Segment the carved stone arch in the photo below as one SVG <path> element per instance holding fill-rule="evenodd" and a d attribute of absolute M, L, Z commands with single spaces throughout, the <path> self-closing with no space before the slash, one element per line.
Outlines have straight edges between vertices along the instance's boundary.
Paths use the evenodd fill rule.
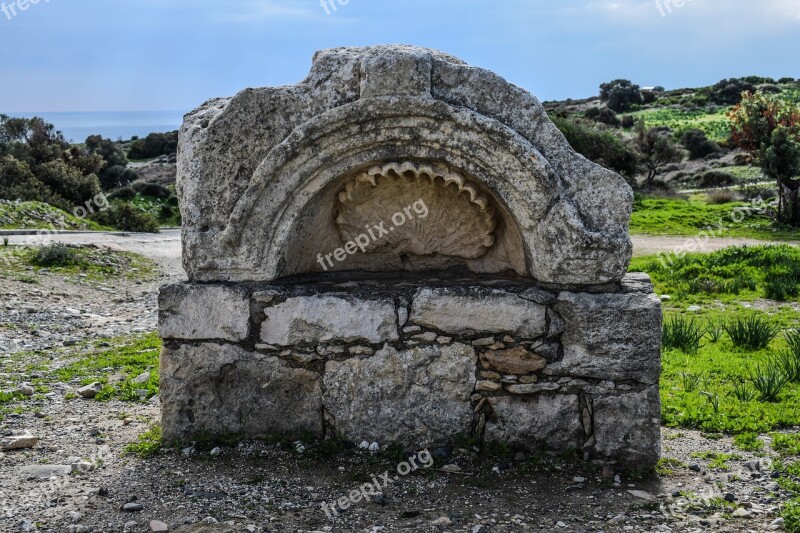
<path fill-rule="evenodd" d="M 246 193 L 236 207 L 219 244 L 237 258 L 237 264 L 229 266 L 228 279 L 240 279 L 239 268 L 258 279 L 276 279 L 284 275 L 303 273 L 303 269 L 286 264 L 286 249 L 296 251 L 296 223 L 308 216 L 305 209 L 332 183 L 343 180 L 354 172 L 387 161 L 446 162 L 483 187 L 499 208 L 501 221 L 518 242 L 504 241 L 500 246 L 519 247 L 519 256 L 513 261 L 489 261 L 484 264 L 472 263 L 470 269 L 480 272 L 514 271 L 521 275 L 546 278 L 550 275 L 543 268 L 552 252 L 539 223 L 548 218 L 556 205 L 570 200 L 560 197 L 558 183 L 547 162 L 529 143 L 497 121 L 432 100 L 421 103 L 417 98 L 372 98 L 337 108 L 300 127 L 265 158 L 252 177 Z"/>

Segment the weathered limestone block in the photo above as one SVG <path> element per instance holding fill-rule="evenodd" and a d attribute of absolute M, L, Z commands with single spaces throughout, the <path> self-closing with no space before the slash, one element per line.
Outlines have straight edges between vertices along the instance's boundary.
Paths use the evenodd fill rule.
<path fill-rule="evenodd" d="M 162 425 L 165 439 L 184 439 L 202 435 L 211 436 L 241 435 L 250 438 L 264 437 L 277 435 L 300 436 L 305 434 L 322 435 L 323 429 L 321 377 L 315 372 L 292 367 L 278 358 L 248 351 L 236 345 L 204 343 L 196 346 L 184 345 L 177 348 L 166 347 L 162 350 L 160 374 L 161 378 Z"/>
<path fill-rule="evenodd" d="M 595 397 L 593 401 L 595 449 L 603 456 L 613 458 L 624 464 L 645 468 L 655 466 L 660 456 L 660 399 L 658 385 L 647 388 L 641 392 L 613 396 Z"/>
<path fill-rule="evenodd" d="M 509 374 L 529 374 L 543 369 L 547 364 L 547 359 L 529 351 L 522 347 L 517 347 L 506 350 L 488 350 L 483 356 L 489 364 L 491 368 L 499 372 Z"/>
<path fill-rule="evenodd" d="M 487 423 L 484 437 L 487 442 L 507 443 L 530 450 L 538 450 L 542 445 L 555 450 L 580 449 L 586 438 L 581 419 L 581 411 L 579 399 L 577 395 L 542 394 L 532 397 L 495 397 L 489 399 L 498 420 Z"/>
<path fill-rule="evenodd" d="M 287 346 L 298 343 L 356 342 L 380 343 L 399 339 L 394 302 L 387 300 L 364 300 L 349 296 L 327 295 L 310 296 L 289 298 L 284 302 L 265 309 L 265 318 L 261 328 L 261 342 L 274 345 Z"/>
<path fill-rule="evenodd" d="M 162 338 L 167 339 L 240 341 L 246 339 L 248 334 L 250 313 L 248 294 L 241 288 L 219 285 L 176 284 L 162 287 L 159 296 L 159 333 Z"/>
<path fill-rule="evenodd" d="M 401 443 L 418 447 L 450 442 L 455 435 L 469 433 L 472 416 L 470 397 L 475 387 L 476 354 L 472 347 L 457 343 L 447 346 L 420 347 L 399 351 L 387 346 L 368 359 L 351 359 L 343 362 L 331 361 L 327 363 L 324 380 L 325 390 L 323 405 L 335 420 L 335 432 L 355 441 L 366 440 L 382 443 Z"/>
<path fill-rule="evenodd" d="M 544 373 L 550 375 L 589 378 L 617 381 L 630 380 L 648 384 L 657 384 L 660 374 L 661 306 L 659 299 L 652 293 L 607 294 L 561 293 L 555 307 L 565 322 L 565 331 L 561 337 L 564 353 L 562 361 L 548 365 Z"/>
<path fill-rule="evenodd" d="M 489 332 L 494 333 L 508 333 L 518 338 L 537 338 L 547 331 L 545 307 L 532 301 L 521 298 L 515 294 L 499 290 L 476 289 L 469 288 L 462 290 L 447 288 L 424 288 L 419 290 L 413 298 L 410 321 L 425 327 L 433 328 L 452 334 L 461 334 Z"/>

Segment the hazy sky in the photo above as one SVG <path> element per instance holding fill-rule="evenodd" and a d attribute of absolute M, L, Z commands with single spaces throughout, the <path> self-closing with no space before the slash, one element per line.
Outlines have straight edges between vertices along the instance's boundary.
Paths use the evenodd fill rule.
<path fill-rule="evenodd" d="M 442 49 L 474 65 L 486 67 L 535 93 L 541 100 L 585 97 L 595 94 L 599 83 L 620 77 L 629 78 L 644 86 L 659 85 L 671 88 L 712 84 L 722 78 L 752 74 L 800 77 L 800 0 L 661 0 L 661 9 L 654 0 L 579 1 L 567 0 L 331 0 L 338 9 L 327 14 L 318 0 L 40 0 L 21 11 L 20 5 L 34 0 L 0 0 L 6 6 L 0 13 L 0 112 L 43 111 L 191 110 L 209 97 L 230 95 L 245 87 L 295 83 L 306 76 L 314 50 L 336 46 L 403 43 Z"/>

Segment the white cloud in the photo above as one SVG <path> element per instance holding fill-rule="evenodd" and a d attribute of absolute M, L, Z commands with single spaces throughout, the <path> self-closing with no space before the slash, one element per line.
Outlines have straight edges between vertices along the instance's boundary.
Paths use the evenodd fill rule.
<path fill-rule="evenodd" d="M 313 11 L 307 7 L 299 5 L 297 1 L 283 0 L 240 0 L 236 2 L 229 2 L 226 9 L 221 15 L 222 20 L 241 23 L 273 21 L 277 19 L 303 19 L 316 17 L 320 14 L 315 10 Z"/>

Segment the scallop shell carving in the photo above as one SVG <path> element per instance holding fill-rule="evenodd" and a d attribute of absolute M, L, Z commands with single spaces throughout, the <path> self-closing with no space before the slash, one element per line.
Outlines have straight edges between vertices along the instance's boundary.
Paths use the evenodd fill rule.
<path fill-rule="evenodd" d="M 344 242 L 365 242 L 369 237 L 369 244 L 364 247 L 368 251 L 425 256 L 435 254 L 472 259 L 485 255 L 495 242 L 494 234 L 497 224 L 494 211 L 487 197 L 479 193 L 478 188 L 460 174 L 444 166 L 402 162 L 375 166 L 359 174 L 348 182 L 338 196 L 338 215 L 336 221 Z"/>

